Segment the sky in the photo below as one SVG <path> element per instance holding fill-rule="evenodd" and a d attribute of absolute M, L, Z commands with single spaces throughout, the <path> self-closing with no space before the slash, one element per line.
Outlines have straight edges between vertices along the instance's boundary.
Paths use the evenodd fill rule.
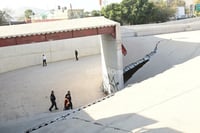
<path fill-rule="evenodd" d="M 0 0 L 0 10 L 7 8 L 8 9 L 15 10 L 20 8 L 29 7 L 37 8 L 42 9 L 48 10 L 57 8 L 58 5 L 61 5 L 61 7 L 66 6 L 68 8 L 70 8 L 70 2 L 72 6 L 72 8 L 77 9 L 84 9 L 86 11 L 98 10 L 100 9 L 99 0 Z M 123 0 L 102 0 L 103 5 L 113 3 L 119 3 Z"/>

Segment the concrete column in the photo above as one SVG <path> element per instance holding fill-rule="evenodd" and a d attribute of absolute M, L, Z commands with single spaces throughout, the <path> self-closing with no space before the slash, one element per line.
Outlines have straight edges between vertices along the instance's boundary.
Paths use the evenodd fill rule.
<path fill-rule="evenodd" d="M 116 38 L 110 35 L 101 35 L 100 41 L 101 47 L 101 53 L 102 65 L 103 83 L 104 91 L 106 91 L 108 93 L 116 92 L 124 87 L 123 76 L 123 63 L 122 59 L 121 42 L 121 38 L 120 33 L 118 29 L 116 29 Z M 117 25 L 116 27 L 118 28 Z"/>

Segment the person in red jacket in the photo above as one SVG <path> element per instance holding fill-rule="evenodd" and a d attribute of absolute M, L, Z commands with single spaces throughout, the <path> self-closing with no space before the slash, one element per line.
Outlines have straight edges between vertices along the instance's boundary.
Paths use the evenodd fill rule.
<path fill-rule="evenodd" d="M 69 108 L 72 109 L 73 109 L 73 107 L 71 95 L 70 91 L 69 90 L 65 96 L 65 99 L 66 97 L 69 101 Z"/>
<path fill-rule="evenodd" d="M 70 106 L 68 105 L 70 104 L 68 98 L 65 97 L 64 104 L 64 110 L 69 110 Z"/>

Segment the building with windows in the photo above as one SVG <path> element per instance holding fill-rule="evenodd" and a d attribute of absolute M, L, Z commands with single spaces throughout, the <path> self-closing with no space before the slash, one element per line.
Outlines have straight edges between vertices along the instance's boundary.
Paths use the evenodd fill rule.
<path fill-rule="evenodd" d="M 69 9 L 66 7 L 57 6 L 59 7 L 56 9 L 52 9 L 52 10 L 37 14 L 34 14 L 32 17 L 31 15 L 31 20 L 32 24 L 34 22 L 44 22 L 51 21 L 62 20 L 67 19 L 78 18 L 82 18 L 84 13 L 84 9 Z"/>

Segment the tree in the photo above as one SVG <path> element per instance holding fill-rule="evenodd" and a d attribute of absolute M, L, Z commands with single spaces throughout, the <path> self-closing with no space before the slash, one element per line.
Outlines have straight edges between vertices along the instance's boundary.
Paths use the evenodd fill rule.
<path fill-rule="evenodd" d="M 9 22 L 12 18 L 9 14 L 10 11 L 7 9 L 3 10 L 0 10 L 0 25 L 5 25 L 3 24 L 9 23 Z"/>
<path fill-rule="evenodd" d="M 132 21 L 134 21 L 135 14 L 135 10 L 134 6 L 136 3 L 136 1 L 134 0 L 123 0 L 121 3 L 122 14 L 122 18 L 124 22 L 124 23 L 131 24 L 132 24 Z"/>
<path fill-rule="evenodd" d="M 123 24 L 122 17 L 121 5 L 116 3 L 114 3 L 107 5 L 107 6 L 102 8 L 101 13 L 103 16 L 107 18 L 118 22 L 122 24 Z"/>
<path fill-rule="evenodd" d="M 141 24 L 153 22 L 153 18 L 152 16 L 154 12 L 155 8 L 153 3 L 149 2 L 147 1 L 149 0 L 123 0 L 121 4 L 122 4 L 122 19 L 128 24 Z"/>
<path fill-rule="evenodd" d="M 101 12 L 98 10 L 94 10 L 91 12 L 91 16 L 101 16 Z"/>
<path fill-rule="evenodd" d="M 196 0 L 194 1 L 195 5 L 195 14 L 196 16 L 200 16 L 200 11 L 196 9 L 197 7 L 196 8 L 197 4 L 200 4 L 200 0 Z"/>
<path fill-rule="evenodd" d="M 142 24 L 149 23 L 153 21 L 153 18 L 152 18 L 154 14 L 155 7 L 154 7 L 153 3 L 148 2 L 148 0 L 138 0 L 135 5 L 137 13 L 136 11 L 135 16 L 136 16 L 135 19 L 136 19 L 135 24 Z"/>
<path fill-rule="evenodd" d="M 162 0 L 158 0 L 155 2 L 150 2 L 147 0 L 123 0 L 120 4 L 114 3 L 110 4 L 103 8 L 102 8 L 101 12 L 103 16 L 110 19 L 118 22 L 122 24 L 128 24 L 132 25 L 137 24 L 143 24 L 159 22 L 163 22 L 169 20 L 170 17 L 174 15 L 175 11 L 170 7 L 167 6 L 166 2 L 165 2 Z"/>
<path fill-rule="evenodd" d="M 171 16 L 172 17 L 173 17 L 176 11 L 176 7 L 168 5 L 170 4 L 165 2 L 166 1 L 161 0 L 154 2 L 154 4 L 156 9 L 154 13 L 154 17 L 153 15 L 155 22 L 164 22 L 169 20 Z"/>
<path fill-rule="evenodd" d="M 90 12 L 86 11 L 87 12 L 84 12 L 83 16 L 86 17 L 90 17 L 90 15 L 91 17 Z"/>
<path fill-rule="evenodd" d="M 31 20 L 31 16 L 35 14 L 31 9 L 27 9 L 26 11 L 25 9 L 24 15 L 25 13 L 25 18 L 29 20 L 30 18 Z"/>

